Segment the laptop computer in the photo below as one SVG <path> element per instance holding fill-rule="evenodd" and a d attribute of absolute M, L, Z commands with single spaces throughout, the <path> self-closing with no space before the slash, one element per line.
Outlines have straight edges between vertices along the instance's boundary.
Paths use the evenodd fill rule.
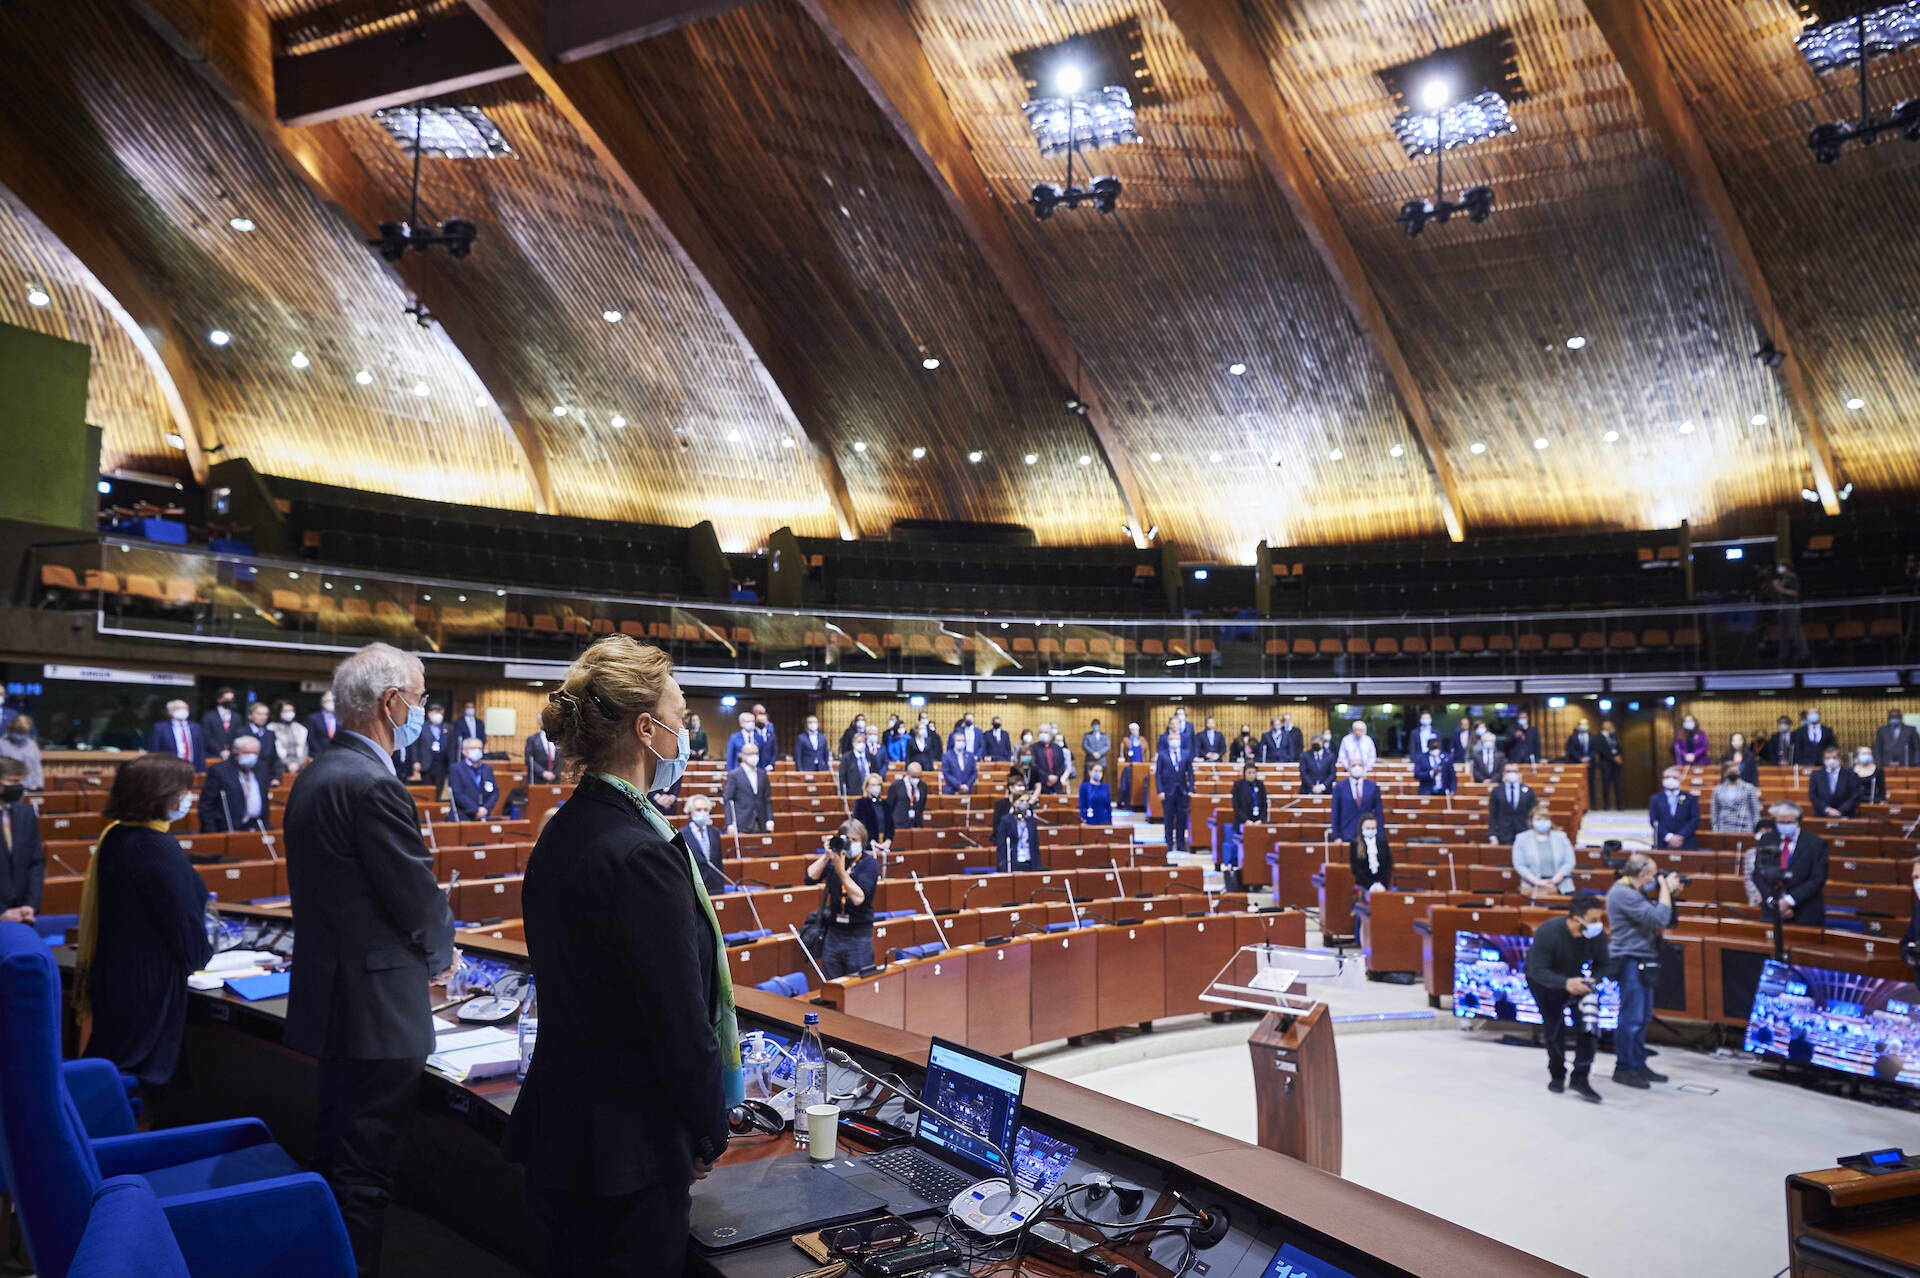
<path fill-rule="evenodd" d="M 902 1216 L 946 1208 L 958 1192 L 983 1179 L 1007 1175 L 1007 1151 L 1012 1148 L 1027 1072 L 1020 1066 L 938 1038 L 932 1041 L 914 1137 L 909 1145 L 873 1154 L 834 1160 L 833 1173 L 886 1200 L 889 1211 Z"/>

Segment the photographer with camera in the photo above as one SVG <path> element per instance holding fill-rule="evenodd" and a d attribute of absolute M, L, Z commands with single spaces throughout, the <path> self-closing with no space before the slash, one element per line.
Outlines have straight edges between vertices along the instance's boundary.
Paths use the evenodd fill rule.
<path fill-rule="evenodd" d="M 1599 1103 L 1603 1098 L 1588 1082 L 1595 1049 L 1598 1024 L 1597 982 L 1608 967 L 1608 942 L 1603 930 L 1604 905 L 1597 894 L 1581 890 L 1572 896 L 1566 916 L 1551 919 L 1536 928 L 1525 962 L 1525 975 L 1543 1019 L 1550 1077 L 1548 1090 L 1560 1094 L 1569 1088 L 1588 1102 Z M 1571 1080 L 1567 1077 L 1564 1057 L 1567 1011 L 1571 1003 L 1574 1011 L 1575 1051 Z"/>
<path fill-rule="evenodd" d="M 1621 987 L 1621 1011 L 1615 1037 L 1615 1083 L 1644 1090 L 1654 1082 L 1667 1082 L 1667 1076 L 1647 1069 L 1645 1036 L 1658 979 L 1663 931 L 1676 921 L 1674 894 L 1682 882 L 1677 873 L 1658 874 L 1650 856 L 1637 851 L 1628 857 L 1622 876 L 1611 886 L 1606 896 L 1611 974 Z M 1657 888 L 1657 904 L 1647 898 L 1649 890 Z"/>
<path fill-rule="evenodd" d="M 867 850 L 868 831 L 859 821 L 850 819 L 843 823 L 824 849 L 808 866 L 804 876 L 808 883 L 826 882 L 820 910 L 826 927 L 820 963 L 828 979 L 859 972 L 874 963 L 873 934 L 873 899 L 880 874 L 878 859 Z"/>

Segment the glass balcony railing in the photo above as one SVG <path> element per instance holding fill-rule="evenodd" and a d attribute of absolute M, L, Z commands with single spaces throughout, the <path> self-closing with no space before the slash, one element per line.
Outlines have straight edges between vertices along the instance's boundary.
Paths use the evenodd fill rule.
<path fill-rule="evenodd" d="M 598 636 L 619 633 L 659 644 L 684 665 L 815 672 L 1061 678 L 1069 677 L 1307 679 L 1890 666 L 1915 657 L 1920 596 L 1888 595 L 1783 607 L 1747 603 L 1602 611 L 1351 619 L 1114 619 L 936 616 L 663 601 L 416 578 L 108 539 L 37 549 L 27 577 L 36 606 L 95 610 L 102 633 L 344 651 L 374 640 L 447 656 L 533 661 L 565 661 Z"/>

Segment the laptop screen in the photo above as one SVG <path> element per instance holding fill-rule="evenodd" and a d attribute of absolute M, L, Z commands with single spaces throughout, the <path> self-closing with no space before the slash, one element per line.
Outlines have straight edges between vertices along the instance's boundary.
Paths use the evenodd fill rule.
<path fill-rule="evenodd" d="M 1006 1152 L 1011 1145 L 1024 1087 L 1025 1071 L 1022 1067 L 934 1038 L 931 1048 L 915 1139 L 981 1172 L 982 1178 L 1006 1175 Z M 992 1137 L 991 1143 L 978 1137 Z"/>

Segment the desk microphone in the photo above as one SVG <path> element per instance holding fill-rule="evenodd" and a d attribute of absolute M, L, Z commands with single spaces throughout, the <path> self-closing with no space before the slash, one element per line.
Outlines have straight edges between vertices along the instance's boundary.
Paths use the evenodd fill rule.
<path fill-rule="evenodd" d="M 70 875 L 76 875 L 80 872 L 75 871 L 59 854 L 46 850 L 45 855 L 47 859 L 52 860 Z"/>
<path fill-rule="evenodd" d="M 823 988 L 829 981 L 820 965 L 802 939 L 797 925 L 790 924 L 788 931 L 820 979 Z"/>
<path fill-rule="evenodd" d="M 742 879 L 738 880 L 732 879 L 716 866 L 711 866 L 723 881 L 736 889 L 748 903 L 748 908 L 753 918 L 757 930 L 766 930 L 758 912 L 752 893 L 746 892 L 743 884 L 748 883 L 755 883 L 763 887 L 770 886 L 755 880 Z"/>
<path fill-rule="evenodd" d="M 897 1077 L 889 1079 L 868 1070 L 844 1050 L 836 1047 L 827 1047 L 826 1058 L 833 1063 L 853 1070 L 870 1080 L 883 1086 L 900 1098 L 905 1112 L 931 1112 L 940 1120 L 964 1134 L 987 1145 L 1006 1160 L 1006 1153 L 995 1139 L 929 1104 L 907 1090 L 904 1080 Z"/>
<path fill-rule="evenodd" d="M 930 918 L 935 921 L 936 933 L 943 951 L 950 947 L 946 939 L 945 930 L 940 924 L 939 920 L 940 916 L 934 911 L 926 897 L 917 871 L 910 871 L 911 878 L 917 895 Z"/>
<path fill-rule="evenodd" d="M 966 890 L 963 894 L 960 910 L 964 911 L 968 900 L 975 891 L 986 885 L 987 876 L 980 876 Z"/>

